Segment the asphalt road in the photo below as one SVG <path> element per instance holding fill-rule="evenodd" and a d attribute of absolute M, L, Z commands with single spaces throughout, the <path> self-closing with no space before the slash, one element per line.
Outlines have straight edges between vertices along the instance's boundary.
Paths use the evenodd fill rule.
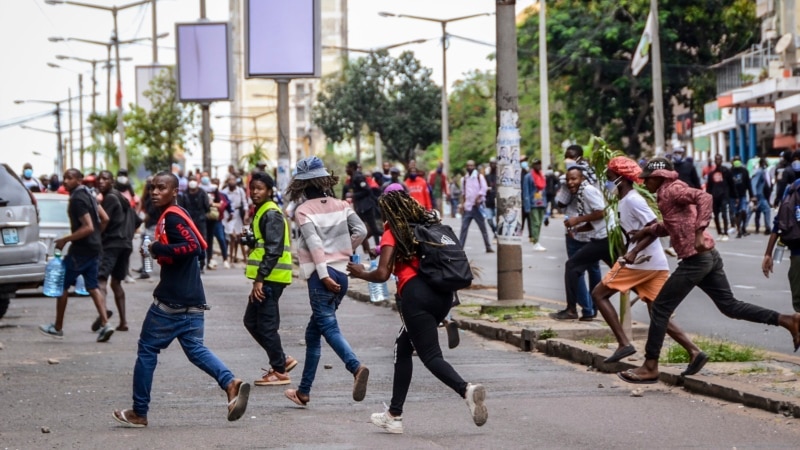
<path fill-rule="evenodd" d="M 767 280 L 761 270 L 761 263 L 769 236 L 752 234 L 739 240 L 733 237 L 727 242 L 717 242 L 717 248 L 723 258 L 726 273 L 737 299 L 785 313 L 793 313 L 787 275 L 790 260 L 787 251 L 782 264 L 775 264 L 775 271 Z M 781 328 L 729 319 L 717 310 L 712 301 L 700 289 L 695 289 L 683 302 L 676 311 L 675 319 L 684 330 L 696 334 L 755 346 L 777 352 L 791 353 L 793 349 L 790 335 Z M 523 242 L 523 282 L 525 295 L 534 296 L 546 307 L 561 309 L 566 305 L 564 290 L 564 264 L 567 260 L 564 237 L 563 218 L 558 218 L 542 229 L 541 243 L 548 249 L 545 253 L 533 252 L 530 242 Z M 486 285 L 497 286 L 497 254 L 485 254 L 479 229 L 473 222 L 470 226 L 466 248 L 467 252 L 483 269 L 483 276 L 478 282 Z M 638 303 L 633 309 L 633 319 L 643 323 L 649 323 L 646 307 Z M 447 222 L 458 232 L 461 220 L 447 218 Z M 676 258 L 668 258 L 672 269 L 678 264 Z M 601 262 L 601 269 L 604 274 L 609 268 Z M 523 238 L 527 241 L 527 230 Z"/>
<path fill-rule="evenodd" d="M 391 309 L 345 299 L 339 311 L 340 325 L 359 357 L 372 370 L 366 399 L 359 404 L 351 400 L 352 378 L 327 345 L 323 350 L 322 364 L 333 364 L 331 371 L 320 368 L 308 408 L 300 410 L 282 396 L 284 387 L 254 387 L 247 413 L 239 422 L 226 422 L 225 396 L 212 379 L 189 363 L 176 343 L 162 353 L 156 373 L 148 429 L 121 429 L 110 417 L 112 409 L 131 407 L 130 388 L 138 334 L 154 285 L 143 281 L 127 286 L 131 332 L 117 332 L 107 344 L 97 344 L 89 326 L 96 314 L 88 298 L 71 298 L 62 342 L 38 334 L 36 326 L 54 319 L 54 300 L 33 295 L 14 300 L 0 331 L 0 448 L 335 448 L 620 448 L 643 447 L 674 448 L 797 448 L 800 426 L 797 420 L 686 393 L 664 385 L 646 386 L 642 397 L 631 397 L 631 386 L 618 381 L 613 374 L 602 374 L 538 354 L 520 352 L 510 346 L 463 332 L 459 348 L 445 351 L 445 356 L 467 380 L 484 384 L 488 391 L 489 422 L 480 428 L 473 425 L 464 402 L 416 362 L 417 368 L 404 415 L 405 435 L 387 435 L 367 422 L 371 413 L 382 411 L 391 394 L 393 340 L 400 321 Z M 238 270 L 208 272 L 204 281 L 212 309 L 206 316 L 206 342 L 238 376 L 250 381 L 259 376 L 267 358 L 242 327 L 241 319 L 249 286 Z M 301 361 L 292 374 L 295 387 L 304 361 L 303 332 L 310 311 L 303 283 L 297 281 L 282 297 L 282 334 L 286 351 Z M 51 357 L 60 364 L 47 364 Z"/>

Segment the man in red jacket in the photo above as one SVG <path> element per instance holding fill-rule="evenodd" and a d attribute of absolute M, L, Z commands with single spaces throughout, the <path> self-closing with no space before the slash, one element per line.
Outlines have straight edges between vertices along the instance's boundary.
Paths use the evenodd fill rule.
<path fill-rule="evenodd" d="M 443 208 L 446 201 L 442 200 L 450 198 L 449 181 L 447 175 L 443 170 L 443 162 L 440 161 L 435 169 L 430 172 L 427 180 L 431 190 L 432 207 L 438 209 L 441 216 L 443 213 Z"/>

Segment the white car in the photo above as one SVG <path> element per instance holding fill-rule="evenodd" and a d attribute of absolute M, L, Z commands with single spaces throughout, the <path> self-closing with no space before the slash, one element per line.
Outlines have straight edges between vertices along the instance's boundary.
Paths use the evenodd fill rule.
<path fill-rule="evenodd" d="M 36 199 L 39 218 L 39 240 L 47 246 L 47 253 L 48 259 L 54 255 L 54 241 L 59 238 L 67 235 L 71 232 L 69 219 L 67 210 L 69 201 L 69 195 L 53 193 L 33 193 Z M 66 248 L 62 250 L 62 254 L 67 254 Z"/>

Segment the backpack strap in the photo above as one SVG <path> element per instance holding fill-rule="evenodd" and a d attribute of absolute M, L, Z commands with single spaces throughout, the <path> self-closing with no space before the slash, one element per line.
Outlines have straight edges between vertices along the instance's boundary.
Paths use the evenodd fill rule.
<path fill-rule="evenodd" d="M 194 222 L 184 210 L 176 205 L 171 205 L 167 208 L 166 208 L 159 219 L 155 234 L 155 239 L 160 242 L 166 244 L 168 243 L 165 228 L 165 221 L 167 213 L 173 213 L 183 218 L 188 224 L 190 228 L 197 238 L 203 250 L 207 249 L 208 246 L 204 238 L 197 228 Z"/>

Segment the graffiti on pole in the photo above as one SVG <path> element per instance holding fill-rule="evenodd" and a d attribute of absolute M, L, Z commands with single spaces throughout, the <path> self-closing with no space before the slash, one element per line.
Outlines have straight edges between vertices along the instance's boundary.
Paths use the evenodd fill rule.
<path fill-rule="evenodd" d="M 498 213 L 497 222 L 497 229 L 498 243 L 502 245 L 521 245 L 523 213 L 521 195 L 520 138 L 520 132 L 517 126 L 518 120 L 518 114 L 511 110 L 500 111 L 500 124 L 497 137 L 497 168 L 498 178 L 497 209 Z"/>

